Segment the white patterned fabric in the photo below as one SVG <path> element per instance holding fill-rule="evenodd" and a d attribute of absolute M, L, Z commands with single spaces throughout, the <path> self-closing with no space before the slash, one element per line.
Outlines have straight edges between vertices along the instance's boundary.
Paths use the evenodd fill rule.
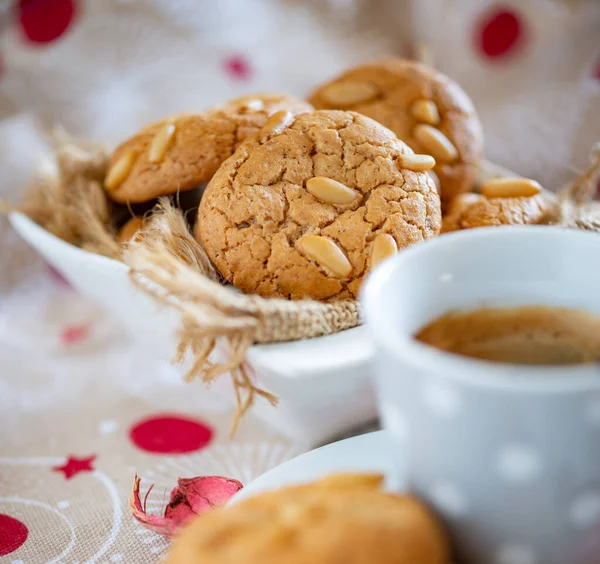
<path fill-rule="evenodd" d="M 57 123 L 78 137 L 118 142 L 146 122 L 170 113 L 204 108 L 242 94 L 273 89 L 304 96 L 316 85 L 355 63 L 382 56 L 407 55 L 416 41 L 428 45 L 435 65 L 458 81 L 473 98 L 484 123 L 487 158 L 537 180 L 554 191 L 585 164 L 590 147 L 600 138 L 600 5 L 597 0 L 418 0 L 261 0 L 15 0 L 0 4 L 0 197 L 17 204 L 39 154 L 47 150 L 48 134 Z M 136 346 L 106 314 L 62 283 L 0 218 L 0 561 L 16 564 L 50 562 L 156 562 L 167 542 L 131 521 L 126 503 L 134 472 L 140 472 L 144 486 L 157 482 L 149 509 L 157 512 L 176 478 L 219 473 L 245 482 L 304 448 L 249 417 L 232 443 L 227 436 L 232 407 L 205 390 L 200 384 L 184 385 L 177 371 L 152 359 L 152 354 Z M 168 442 L 175 428 L 184 443 Z M 573 509 L 578 517 L 589 509 Z"/>

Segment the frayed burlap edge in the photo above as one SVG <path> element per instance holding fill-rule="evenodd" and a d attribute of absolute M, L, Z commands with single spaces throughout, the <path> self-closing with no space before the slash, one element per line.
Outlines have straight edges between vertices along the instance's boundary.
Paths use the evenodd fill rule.
<path fill-rule="evenodd" d="M 182 362 L 189 350 L 195 360 L 187 375 L 188 380 L 198 376 L 208 384 L 224 372 L 231 372 L 238 407 L 232 430 L 258 395 L 275 404 L 277 398 L 254 385 L 245 357 L 249 347 L 256 343 L 271 343 L 323 336 L 354 327 L 360 323 L 357 301 L 349 300 L 326 303 L 311 300 L 293 301 L 242 294 L 230 286 L 225 286 L 203 250 L 193 238 L 181 213 L 166 199 L 162 199 L 139 236 L 127 245 L 119 245 L 110 216 L 110 204 L 102 187 L 108 156 L 102 147 L 79 144 L 69 139 L 56 147 L 56 164 L 44 168 L 19 209 L 51 233 L 81 248 L 123 261 L 131 267 L 131 278 L 135 285 L 155 299 L 179 310 L 182 321 L 176 361 Z M 600 204 L 590 202 L 595 194 L 595 183 L 600 167 L 600 143 L 593 151 L 590 166 L 559 194 L 545 193 L 550 209 L 547 223 L 600 232 Z M 492 178 L 515 175 L 509 171 L 486 162 L 480 174 L 480 184 Z M 225 347 L 226 362 L 216 363 L 210 354 Z M 5 205 L 3 211 L 12 211 Z"/>

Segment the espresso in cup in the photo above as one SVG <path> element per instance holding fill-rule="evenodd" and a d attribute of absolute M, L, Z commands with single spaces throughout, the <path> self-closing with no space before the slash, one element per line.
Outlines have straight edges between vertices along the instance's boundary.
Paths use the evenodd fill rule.
<path fill-rule="evenodd" d="M 464 312 L 450 312 L 428 324 L 414 336 L 417 340 L 445 351 L 465 356 L 489 361 L 521 364 L 560 365 L 576 364 L 600 361 L 600 318 L 583 310 L 558 307 L 528 306 L 509 308 L 487 308 Z"/>

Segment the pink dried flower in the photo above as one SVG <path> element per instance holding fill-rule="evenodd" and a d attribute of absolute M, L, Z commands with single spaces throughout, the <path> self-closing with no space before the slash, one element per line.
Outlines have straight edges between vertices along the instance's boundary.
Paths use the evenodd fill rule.
<path fill-rule="evenodd" d="M 188 520 L 196 515 L 201 514 L 215 507 L 223 506 L 243 486 L 238 480 L 217 476 L 204 476 L 187 479 L 179 477 L 177 486 L 172 490 L 169 503 L 165 509 L 164 516 L 150 515 L 146 512 L 146 501 L 153 486 L 147 491 L 142 504 L 140 496 L 140 477 L 136 474 L 134 478 L 133 488 L 129 500 L 129 506 L 134 517 L 145 527 L 169 539 L 173 537 L 180 527 L 184 525 Z"/>

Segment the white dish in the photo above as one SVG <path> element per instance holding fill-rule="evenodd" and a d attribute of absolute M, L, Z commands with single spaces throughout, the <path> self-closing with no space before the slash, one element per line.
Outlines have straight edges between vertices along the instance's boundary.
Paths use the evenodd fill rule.
<path fill-rule="evenodd" d="M 320 444 L 326 439 L 352 427 L 363 424 L 375 418 L 377 413 L 370 377 L 370 362 L 373 350 L 362 326 L 335 335 L 300 341 L 251 347 L 248 356 L 248 362 L 257 375 L 258 383 L 279 397 L 279 406 L 275 409 L 265 401 L 258 401 L 254 409 L 255 414 L 309 446 Z M 160 306 L 131 285 L 127 268 L 123 263 L 82 250 L 57 238 L 20 213 L 12 213 L 9 217 L 11 224 L 24 240 L 35 249 L 81 293 L 104 306 L 118 318 L 135 338 L 145 341 L 158 359 L 172 359 L 176 344 L 175 334 L 179 324 L 178 312 Z M 214 387 L 233 398 L 229 378 L 221 378 Z"/>
<path fill-rule="evenodd" d="M 402 484 L 395 483 L 393 461 L 390 453 L 392 445 L 391 440 L 386 431 L 379 431 L 343 440 L 317 449 L 301 455 L 282 464 L 259 477 L 241 490 L 232 499 L 232 504 L 262 492 L 313 481 L 330 474 L 354 472 L 381 473 L 386 477 L 386 485 L 389 489 L 398 490 Z"/>

